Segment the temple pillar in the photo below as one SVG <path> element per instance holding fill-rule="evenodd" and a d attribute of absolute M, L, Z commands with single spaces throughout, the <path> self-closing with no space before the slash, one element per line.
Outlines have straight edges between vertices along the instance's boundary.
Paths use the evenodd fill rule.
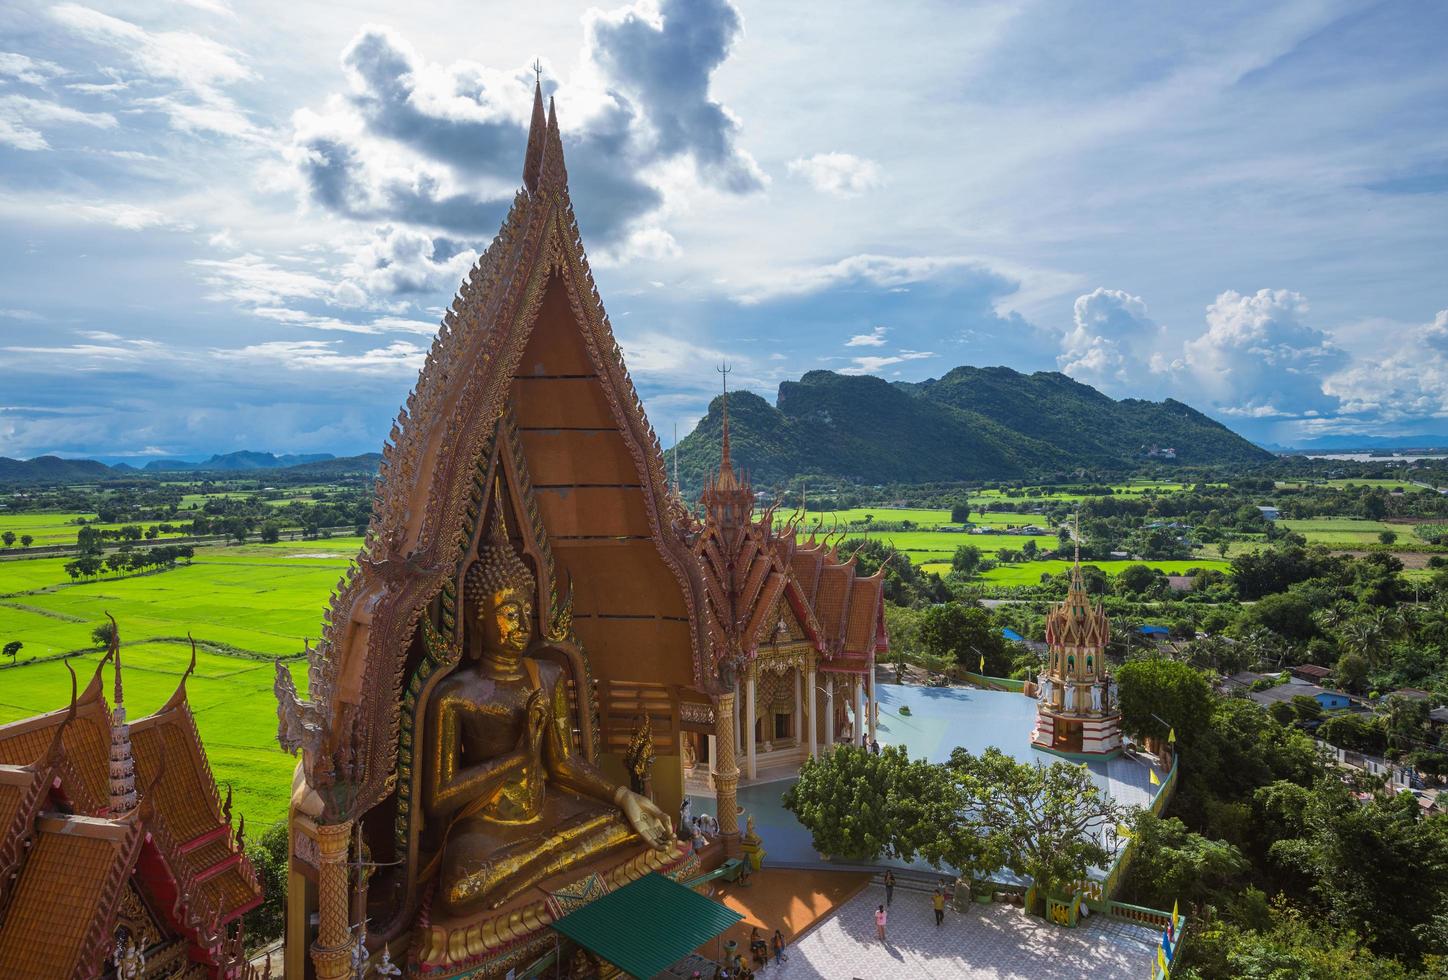
<path fill-rule="evenodd" d="M 349 873 L 347 861 L 353 826 L 351 820 L 338 823 L 317 825 L 317 836 L 319 866 L 318 875 L 318 932 L 311 951 L 317 980 L 346 980 L 353 975 L 352 952 L 354 941 L 349 921 L 350 905 Z"/>
<path fill-rule="evenodd" d="M 867 692 L 867 730 L 870 741 L 874 741 L 877 734 L 877 717 L 878 709 L 876 697 L 876 686 L 873 665 L 872 663 L 866 676 Z"/>
<path fill-rule="evenodd" d="M 708 787 L 715 788 L 714 771 L 718 756 L 718 735 L 711 733 L 706 735 L 707 751 L 709 762 L 707 772 Z"/>
<path fill-rule="evenodd" d="M 825 744 L 827 750 L 832 750 L 835 744 L 834 678 L 834 674 L 828 672 L 825 676 Z"/>
<path fill-rule="evenodd" d="M 745 680 L 745 713 L 744 717 L 745 727 L 746 765 L 747 777 L 754 781 L 757 777 L 756 758 L 756 707 L 755 703 L 756 685 L 755 673 L 752 666 Z"/>
<path fill-rule="evenodd" d="M 715 720 L 718 755 L 712 758 L 718 824 L 726 858 L 738 857 L 742 853 L 738 818 L 737 787 L 739 772 L 736 761 L 735 742 L 737 727 L 736 723 L 735 694 L 731 691 L 719 695 L 716 703 Z"/>
<path fill-rule="evenodd" d="M 806 668 L 805 687 L 808 694 L 806 701 L 808 708 L 808 715 L 806 724 L 809 757 L 814 758 L 818 755 L 817 744 L 817 703 L 816 674 L 813 662 L 810 662 Z"/>
<path fill-rule="evenodd" d="M 803 729 L 804 723 L 802 689 L 802 668 L 794 670 L 794 715 L 795 719 L 794 730 L 796 738 L 796 746 L 803 745 Z"/>
<path fill-rule="evenodd" d="M 864 693 L 865 687 L 863 679 L 856 677 L 854 683 L 854 719 L 852 733 L 852 742 L 864 746 L 865 742 L 866 727 L 864 713 Z"/>

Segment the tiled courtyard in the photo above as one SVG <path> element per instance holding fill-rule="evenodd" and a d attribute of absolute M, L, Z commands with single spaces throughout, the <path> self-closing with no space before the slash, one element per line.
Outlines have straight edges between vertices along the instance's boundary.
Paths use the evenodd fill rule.
<path fill-rule="evenodd" d="M 838 909 L 787 950 L 788 960 L 780 966 L 769 966 L 759 975 L 770 980 L 883 980 L 901 978 L 1059 980 L 1138 980 L 1151 974 L 1159 934 L 1148 928 L 1092 917 L 1073 930 L 1054 926 L 1008 905 L 976 905 L 963 914 L 947 909 L 944 926 L 935 927 L 929 894 L 897 888 L 890 912 L 886 943 L 876 941 L 873 911 L 885 900 L 883 887 L 872 885 Z"/>

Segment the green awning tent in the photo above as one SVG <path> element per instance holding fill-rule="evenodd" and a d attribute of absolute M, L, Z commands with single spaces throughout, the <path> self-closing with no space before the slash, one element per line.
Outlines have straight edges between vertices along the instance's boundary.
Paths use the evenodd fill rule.
<path fill-rule="evenodd" d="M 649 980 L 719 935 L 744 916 L 657 873 L 650 873 L 557 920 L 552 927 L 573 941 L 639 980 Z"/>

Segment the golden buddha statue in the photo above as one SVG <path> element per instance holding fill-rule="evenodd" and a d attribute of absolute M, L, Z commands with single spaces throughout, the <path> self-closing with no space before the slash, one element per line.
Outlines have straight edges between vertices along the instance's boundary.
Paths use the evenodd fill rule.
<path fill-rule="evenodd" d="M 442 829 L 437 857 L 438 889 L 432 908 L 448 917 L 497 907 L 537 883 L 611 852 L 646 843 L 660 850 L 673 845 L 670 820 L 650 799 L 607 780 L 597 768 L 573 750 L 568 692 L 559 665 L 527 655 L 532 634 L 534 582 L 531 573 L 513 550 L 499 522 L 464 577 L 467 661 L 439 683 L 427 708 L 423 804 L 431 824 Z"/>

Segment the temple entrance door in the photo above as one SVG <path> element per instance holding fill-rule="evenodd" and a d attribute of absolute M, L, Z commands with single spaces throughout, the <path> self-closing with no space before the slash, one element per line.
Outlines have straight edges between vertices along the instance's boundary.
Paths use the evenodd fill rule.
<path fill-rule="evenodd" d="M 1055 719 L 1053 747 L 1058 751 L 1078 753 L 1082 751 L 1082 722 L 1058 717 Z"/>

